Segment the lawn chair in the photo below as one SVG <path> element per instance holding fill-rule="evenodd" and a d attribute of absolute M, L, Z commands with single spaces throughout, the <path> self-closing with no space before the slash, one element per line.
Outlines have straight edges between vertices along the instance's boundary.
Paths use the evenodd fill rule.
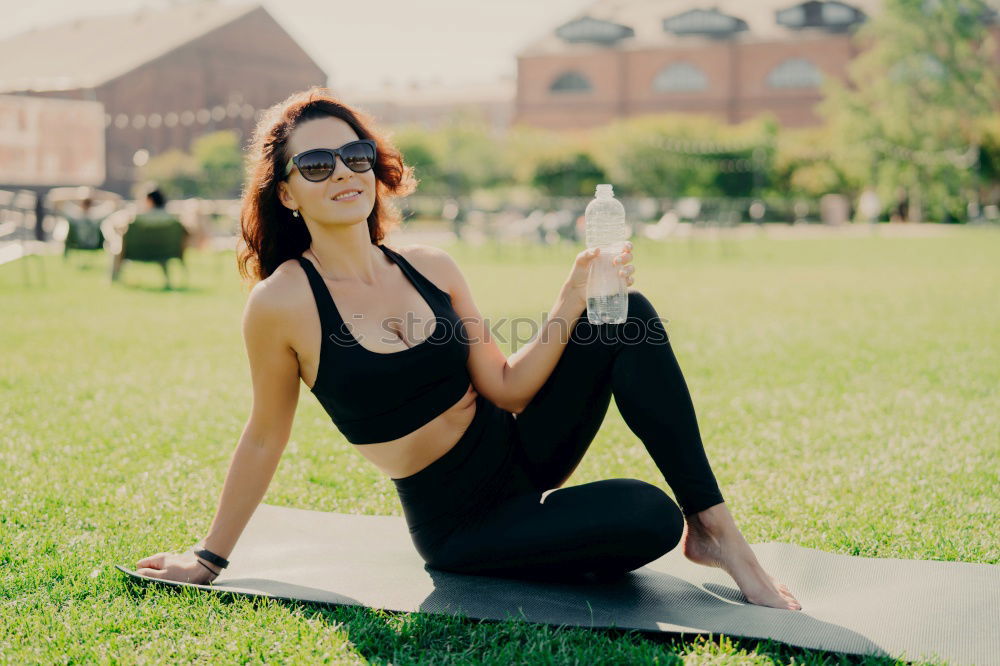
<path fill-rule="evenodd" d="M 96 219 L 80 217 L 72 217 L 66 216 L 66 221 L 68 225 L 64 242 L 64 259 L 68 257 L 70 250 L 83 250 L 88 251 L 103 250 L 104 238 L 100 225 L 100 220 Z"/>
<path fill-rule="evenodd" d="M 169 259 L 179 259 L 184 269 L 186 285 L 188 278 L 188 270 L 183 258 L 188 231 L 176 217 L 163 214 L 139 214 L 128 226 L 122 238 L 121 256 L 121 266 L 127 261 L 152 262 L 160 265 L 164 273 L 166 289 L 170 289 L 170 280 L 168 265 Z M 121 267 L 118 272 L 112 275 L 112 280 L 119 280 Z"/>

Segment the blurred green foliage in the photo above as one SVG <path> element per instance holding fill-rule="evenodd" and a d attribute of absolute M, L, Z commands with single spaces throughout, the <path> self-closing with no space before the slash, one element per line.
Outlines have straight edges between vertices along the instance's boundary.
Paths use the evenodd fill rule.
<path fill-rule="evenodd" d="M 886 0 L 882 12 L 860 29 L 855 39 L 866 48 L 850 63 L 847 86 L 833 79 L 826 81 L 820 112 L 826 118 L 831 142 L 824 147 L 835 171 L 848 183 L 872 183 L 885 201 L 899 187 L 907 189 L 916 219 L 962 219 L 967 202 L 981 194 L 988 179 L 995 179 L 1000 129 L 997 113 L 1000 103 L 995 51 L 998 46 L 987 29 L 993 13 L 982 0 Z"/>
<path fill-rule="evenodd" d="M 854 201 L 865 186 L 874 185 L 885 207 L 891 206 L 899 193 L 906 190 L 916 219 L 964 221 L 967 201 L 995 202 L 1000 183 L 1000 98 L 994 54 L 997 47 L 987 28 L 991 16 L 983 0 L 887 0 L 881 13 L 864 24 L 854 36 L 860 53 L 850 64 L 847 85 L 830 76 L 822 84 L 824 99 L 817 109 L 825 122 L 813 128 L 782 128 L 772 114 L 766 112 L 735 126 L 713 117 L 684 114 L 653 114 L 627 118 L 590 130 L 544 130 L 519 124 L 499 133 L 479 111 L 459 111 L 435 129 L 414 125 L 393 126 L 390 137 L 419 179 L 419 195 L 513 199 L 528 190 L 544 196 L 591 196 L 598 182 L 613 182 L 616 194 L 668 198 L 689 196 L 814 201 L 826 193 L 841 193 Z M 238 197 L 243 176 L 239 140 L 232 131 L 208 134 L 194 141 L 189 152 L 171 150 L 151 159 L 142 172 L 144 179 L 158 181 L 169 197 Z"/>
<path fill-rule="evenodd" d="M 173 149 L 151 158 L 141 171 L 143 180 L 156 182 L 169 199 L 196 197 L 210 199 L 238 198 L 244 178 L 243 158 L 239 138 L 234 130 L 223 130 L 200 136 L 193 141 L 189 152 Z"/>

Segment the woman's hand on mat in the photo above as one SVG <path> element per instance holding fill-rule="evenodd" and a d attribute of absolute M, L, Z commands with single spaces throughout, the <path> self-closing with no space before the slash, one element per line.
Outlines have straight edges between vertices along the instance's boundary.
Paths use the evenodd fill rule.
<path fill-rule="evenodd" d="M 588 248 L 577 254 L 572 271 L 567 279 L 563 289 L 564 294 L 585 306 L 586 302 L 586 296 L 590 267 L 593 262 L 600 254 L 600 248 Z M 611 258 L 611 262 L 618 270 L 618 275 L 625 279 L 626 286 L 631 286 L 634 282 L 633 275 L 635 271 L 635 265 L 627 265 L 633 258 L 632 252 L 633 244 L 629 241 L 625 241 L 622 252 Z"/>
<path fill-rule="evenodd" d="M 216 578 L 217 574 L 212 573 L 200 560 L 193 552 L 189 551 L 180 554 L 170 553 L 160 553 L 138 560 L 136 573 L 149 577 L 181 582 L 199 584 L 207 584 Z"/>

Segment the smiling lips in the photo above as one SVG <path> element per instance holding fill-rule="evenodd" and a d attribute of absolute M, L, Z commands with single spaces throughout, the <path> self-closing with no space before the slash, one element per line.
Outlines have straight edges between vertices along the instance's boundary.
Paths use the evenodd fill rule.
<path fill-rule="evenodd" d="M 345 190 L 332 198 L 333 201 L 351 201 L 356 199 L 360 196 L 361 192 L 358 190 Z"/>

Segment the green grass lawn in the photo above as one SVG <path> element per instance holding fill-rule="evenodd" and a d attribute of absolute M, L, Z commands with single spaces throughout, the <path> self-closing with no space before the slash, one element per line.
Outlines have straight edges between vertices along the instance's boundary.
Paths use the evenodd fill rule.
<path fill-rule="evenodd" d="M 104 257 L 42 257 L 46 282 L 30 281 L 17 263 L 0 266 L 2 357 L 0 368 L 0 663 L 167 662 L 206 659 L 227 662 L 370 662 L 698 663 L 853 663 L 855 659 L 747 639 L 660 640 L 633 633 L 544 627 L 521 622 L 481 623 L 460 618 L 241 599 L 130 586 L 113 564 L 131 566 L 144 555 L 188 549 L 209 528 L 228 463 L 251 407 L 251 385 L 239 326 L 245 296 L 231 254 L 192 254 L 189 289 L 162 291 L 162 275 L 154 265 L 127 266 L 124 285 L 108 285 Z M 849 555 L 997 563 L 1000 551 L 996 534 L 1000 395 L 1000 232 L 969 227 L 947 238 L 635 242 L 636 283 L 663 316 L 697 408 L 705 446 L 731 510 L 750 543 L 780 541 Z M 314 510 L 402 516 L 391 482 L 346 443 L 304 385 L 290 442 L 264 502 Z M 448 248 L 464 269 L 482 312 L 489 317 L 540 317 L 551 304 L 579 248 L 455 247 Z M 670 490 L 612 403 L 604 427 L 569 485 L 618 476 L 635 476 Z"/>

